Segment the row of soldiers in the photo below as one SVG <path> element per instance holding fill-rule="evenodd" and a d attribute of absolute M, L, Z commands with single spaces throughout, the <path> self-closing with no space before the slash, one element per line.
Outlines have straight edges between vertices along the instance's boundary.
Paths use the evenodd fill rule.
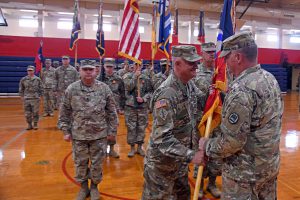
<path fill-rule="evenodd" d="M 53 101 L 53 97 L 58 96 L 58 103 L 61 107 L 58 125 L 63 132 L 67 141 L 72 139 L 73 143 L 73 151 L 78 152 L 78 160 L 74 159 L 76 168 L 76 180 L 82 184 L 82 189 L 78 195 L 78 199 L 83 199 L 88 195 L 86 183 L 87 178 L 86 167 L 80 163 L 80 157 L 87 156 L 80 153 L 80 149 L 87 146 L 75 141 L 96 140 L 101 139 L 105 134 L 100 130 L 107 126 L 99 127 L 95 124 L 86 136 L 87 129 L 85 129 L 87 121 L 93 121 L 93 115 L 99 115 L 101 111 L 110 112 L 102 117 L 106 119 L 102 122 L 107 122 L 108 128 L 106 141 L 101 143 L 110 146 L 109 156 L 119 159 L 119 154 L 113 149 L 116 142 L 116 138 L 118 118 L 113 111 L 114 106 L 117 114 L 125 114 L 125 120 L 127 128 L 127 143 L 131 146 L 127 157 L 133 157 L 136 153 L 145 157 L 145 153 L 142 147 L 145 136 L 145 130 L 148 124 L 148 114 L 150 110 L 150 102 L 154 91 L 157 90 L 168 77 L 172 73 L 170 65 L 167 59 L 160 59 L 160 65 L 161 71 L 155 75 L 152 65 L 147 65 L 145 70 L 141 72 L 141 66 L 136 63 L 131 65 L 126 59 L 122 68 L 115 73 L 116 64 L 114 59 L 108 58 L 104 60 L 104 68 L 102 69 L 101 64 L 93 60 L 85 60 L 81 61 L 79 72 L 70 64 L 70 58 L 67 56 L 62 56 L 62 66 L 55 69 L 51 66 L 51 59 L 45 59 L 45 68 L 42 72 L 41 79 L 34 75 L 34 67 L 30 66 L 27 68 L 28 76 L 24 77 L 20 82 L 20 94 L 24 99 L 24 104 L 26 119 L 28 123 L 28 129 L 37 128 L 38 116 L 38 110 L 40 98 L 43 94 L 44 100 L 44 116 L 53 116 L 53 110 L 55 107 Z M 202 44 L 203 57 L 203 61 L 199 66 L 197 70 L 197 75 L 193 79 L 193 83 L 200 91 L 203 95 L 202 101 L 192 111 L 196 120 L 192 122 L 195 129 L 200 121 L 205 102 L 208 96 L 214 69 L 215 44 L 211 43 Z M 205 175 L 209 177 L 209 183 L 207 190 L 211 192 L 214 197 L 219 198 L 221 192 L 216 186 L 216 176 L 219 176 L 221 172 L 221 163 L 218 159 L 217 161 L 211 161 Z M 83 81 L 89 77 L 89 71 L 95 71 L 95 80 L 100 81 L 106 84 L 111 92 L 107 92 L 109 99 L 100 100 L 102 107 L 97 110 L 99 106 L 99 100 L 94 95 L 104 96 L 98 92 L 106 91 L 107 87 L 100 84 L 99 87 L 104 91 L 99 91 L 94 88 L 85 87 L 79 80 Z M 102 178 L 102 169 L 92 164 L 91 169 L 95 175 L 94 183 L 98 184 Z M 91 162 L 98 163 L 103 159 L 101 154 Z M 72 84 L 72 90 L 70 94 L 67 89 Z M 203 197 L 203 188 L 200 189 L 200 197 Z M 98 130 L 95 137 L 90 134 Z M 92 105 L 94 106 L 92 110 L 87 109 Z M 32 119 L 35 125 L 32 128 Z M 83 130 L 78 132 L 77 128 Z M 73 123 L 74 127 L 69 126 Z M 110 101 L 111 96 L 113 101 Z M 77 85 L 73 84 L 75 81 Z"/>

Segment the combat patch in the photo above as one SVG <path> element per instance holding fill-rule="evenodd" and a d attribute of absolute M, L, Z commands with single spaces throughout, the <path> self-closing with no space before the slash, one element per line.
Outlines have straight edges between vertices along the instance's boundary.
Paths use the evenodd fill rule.
<path fill-rule="evenodd" d="M 237 123 L 239 119 L 239 115 L 236 113 L 231 113 L 228 119 L 229 123 L 232 124 L 236 124 Z"/>

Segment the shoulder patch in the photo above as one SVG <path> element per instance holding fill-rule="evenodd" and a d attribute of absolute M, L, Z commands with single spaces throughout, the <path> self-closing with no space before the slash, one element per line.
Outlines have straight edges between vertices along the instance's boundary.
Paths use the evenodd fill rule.
<path fill-rule="evenodd" d="M 167 105 L 167 101 L 164 99 L 160 100 L 155 103 L 155 108 L 158 109 L 164 107 L 168 106 Z"/>
<path fill-rule="evenodd" d="M 236 124 L 237 123 L 239 119 L 239 115 L 238 114 L 234 112 L 235 113 L 231 113 L 228 119 L 229 123 L 232 124 Z"/>

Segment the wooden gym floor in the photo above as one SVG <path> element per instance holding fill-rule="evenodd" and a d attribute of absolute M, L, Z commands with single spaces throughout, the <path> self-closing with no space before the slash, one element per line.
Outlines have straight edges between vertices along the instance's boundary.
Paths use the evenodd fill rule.
<path fill-rule="evenodd" d="M 19 98 L 0 98 L 0 200 L 51 200 L 74 199 L 79 189 L 73 178 L 74 172 L 73 163 L 71 153 L 71 144 L 63 141 L 62 133 L 56 129 L 57 117 L 57 110 L 54 117 L 41 117 L 38 130 L 26 131 L 26 125 L 21 102 Z M 124 116 L 120 116 L 120 124 L 118 132 L 116 151 L 120 152 L 120 159 L 107 158 L 104 163 L 104 178 L 99 187 L 102 200 L 119 199 L 128 200 L 140 199 L 142 190 L 143 178 L 143 158 L 137 155 L 133 158 L 127 158 L 129 147 L 126 142 L 126 130 L 124 122 Z M 281 143 L 281 167 L 278 182 L 278 200 L 300 199 L 300 151 L 299 147 L 300 125 L 300 114 L 298 110 L 298 93 L 294 92 L 284 96 L 285 108 L 283 120 Z M 148 141 L 152 120 L 150 120 L 147 130 L 147 136 L 145 140 Z M 195 182 L 190 171 L 190 183 L 193 188 Z M 205 194 L 205 199 L 213 199 L 209 194 Z M 220 188 L 221 185 L 221 179 L 218 178 L 217 183 Z"/>

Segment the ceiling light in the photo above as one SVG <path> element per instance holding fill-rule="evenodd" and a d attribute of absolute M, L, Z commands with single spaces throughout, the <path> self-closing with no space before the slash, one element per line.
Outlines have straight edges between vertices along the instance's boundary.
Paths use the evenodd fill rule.
<path fill-rule="evenodd" d="M 67 15 L 73 15 L 75 13 L 63 12 L 58 12 L 58 14 Z"/>
<path fill-rule="evenodd" d="M 38 11 L 36 10 L 26 10 L 22 9 L 19 11 L 25 12 L 38 13 Z"/>

